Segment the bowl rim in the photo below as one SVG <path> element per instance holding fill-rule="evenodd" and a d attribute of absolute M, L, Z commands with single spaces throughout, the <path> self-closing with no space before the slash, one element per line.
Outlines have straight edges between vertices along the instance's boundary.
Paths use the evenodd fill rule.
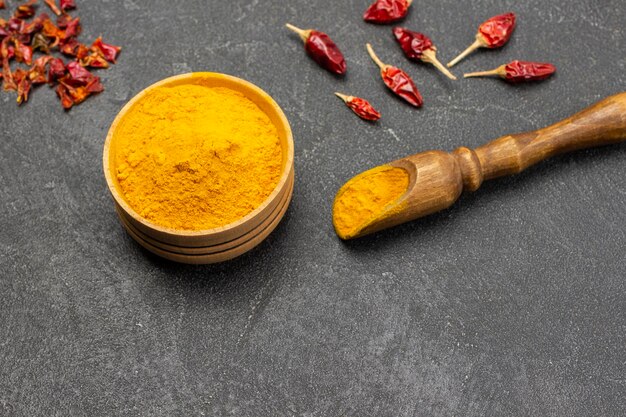
<path fill-rule="evenodd" d="M 149 228 L 161 233 L 184 237 L 201 237 L 227 233 L 254 219 L 260 213 L 273 201 L 285 186 L 293 169 L 294 157 L 294 146 L 292 130 L 288 120 L 280 107 L 271 96 L 258 86 L 248 81 L 231 75 L 214 72 L 191 72 L 165 78 L 143 89 L 127 102 L 117 114 L 109 129 L 105 140 L 102 160 L 105 177 L 109 190 L 117 204 L 138 222 Z M 113 134 L 121 121 L 135 104 L 156 88 L 170 84 L 187 80 L 202 79 L 224 79 L 233 84 L 243 87 L 242 90 L 235 90 L 245 95 L 245 89 L 253 90 L 262 100 L 274 110 L 281 125 L 276 127 L 285 129 L 287 143 L 286 156 L 281 176 L 277 184 L 270 195 L 256 208 L 245 216 L 229 224 L 215 228 L 199 230 L 188 230 L 169 228 L 150 221 L 141 216 L 131 207 L 126 202 L 117 187 L 110 168 L 110 150 Z"/>

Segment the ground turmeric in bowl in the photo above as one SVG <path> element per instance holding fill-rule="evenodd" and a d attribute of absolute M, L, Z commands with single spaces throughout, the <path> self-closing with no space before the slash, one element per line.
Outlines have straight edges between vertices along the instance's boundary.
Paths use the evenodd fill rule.
<path fill-rule="evenodd" d="M 225 87 L 212 87 L 196 84 L 163 85 L 152 90 L 133 105 L 119 122 L 112 141 L 116 178 L 126 203 L 143 218 L 162 227 L 192 231 L 206 230 L 228 225 L 244 217 L 262 204 L 276 188 L 283 171 L 283 153 L 277 128 L 270 119 L 256 104 L 239 92 Z"/>

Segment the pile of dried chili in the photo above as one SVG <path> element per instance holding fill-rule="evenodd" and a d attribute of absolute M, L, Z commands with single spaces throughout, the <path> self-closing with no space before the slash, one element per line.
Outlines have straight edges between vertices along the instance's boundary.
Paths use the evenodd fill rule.
<path fill-rule="evenodd" d="M 556 67 L 549 63 L 522 61 L 516 60 L 501 66 L 493 70 L 487 71 L 476 72 L 464 74 L 465 78 L 473 77 L 492 76 L 497 76 L 511 83 L 515 83 L 544 80 L 556 72 Z"/>
<path fill-rule="evenodd" d="M 38 0 L 30 0 L 16 7 L 12 17 L 8 20 L 0 19 L 0 56 L 2 63 L 2 72 L 0 76 L 4 91 L 16 91 L 18 105 L 28 100 L 32 86 L 47 84 L 54 88 L 65 110 L 82 102 L 91 95 L 99 93 L 104 90 L 99 78 L 86 68 L 107 68 L 110 63 L 115 63 L 121 48 L 103 42 L 100 37 L 89 46 L 79 42 L 77 38 L 81 31 L 80 18 L 69 15 L 68 11 L 76 8 L 74 0 L 61 0 L 58 6 L 56 0 L 43 0 L 57 17 L 55 22 L 47 13 L 41 13 L 35 17 Z M 14 59 L 19 63 L 25 64 L 27 68 L 19 67 L 12 71 L 10 62 Z M 50 55 L 54 50 L 69 58 L 69 62 L 64 62 L 61 58 Z M 0 0 L 0 8 L 4 8 L 4 1 Z M 42 55 L 34 58 L 35 52 Z"/>

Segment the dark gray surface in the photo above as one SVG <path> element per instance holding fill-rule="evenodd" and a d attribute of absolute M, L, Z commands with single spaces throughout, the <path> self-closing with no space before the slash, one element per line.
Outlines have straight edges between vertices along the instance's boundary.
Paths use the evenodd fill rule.
<path fill-rule="evenodd" d="M 492 79 L 451 82 L 430 68 L 406 62 L 391 38 L 390 28 L 367 25 L 359 18 L 369 1 L 243 1 L 87 0 L 79 2 L 86 41 L 100 34 L 125 48 L 117 66 L 101 73 L 107 91 L 65 114 L 51 90 L 39 88 L 25 107 L 17 109 L 12 95 L 0 94 L 0 416 L 137 415 L 342 416 L 618 416 L 626 410 L 626 180 L 626 147 L 622 145 L 561 156 L 515 177 L 490 182 L 446 212 L 354 242 L 341 243 L 331 228 L 331 203 L 339 185 L 362 170 L 418 151 L 479 145 L 503 134 L 543 127 L 625 87 L 624 1 L 418 1 L 404 25 L 430 34 L 445 63 L 472 40 L 478 23 L 487 17 L 510 9 L 518 13 L 519 26 L 510 44 L 500 51 L 482 51 L 459 65 L 455 72 L 492 68 L 515 58 L 555 62 L 559 75 L 542 84 L 513 87 Z M 284 109 L 295 133 L 297 178 L 293 202 L 282 224 L 259 248 L 235 261 L 217 266 L 191 267 L 165 262 L 142 249 L 121 230 L 102 175 L 101 154 L 106 131 L 122 104 L 145 87 L 172 74 L 204 70 L 224 72 L 246 78 L 268 91 Z M 304 53 L 298 39 L 282 27 L 285 22 L 326 31 L 343 47 L 350 73 L 341 81 L 318 68 Z M 383 60 L 403 66 L 416 80 L 427 102 L 421 111 L 406 106 L 385 91 L 363 46 L 371 40 Z M 359 121 L 331 93 L 337 90 L 370 98 L 385 116 L 377 126 Z"/>

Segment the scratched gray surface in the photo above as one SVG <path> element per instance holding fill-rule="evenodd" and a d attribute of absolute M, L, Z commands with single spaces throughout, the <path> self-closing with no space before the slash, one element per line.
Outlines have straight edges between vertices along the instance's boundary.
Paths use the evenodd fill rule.
<path fill-rule="evenodd" d="M 475 146 L 506 133 L 538 128 L 561 119 L 603 97 L 625 89 L 626 12 L 623 1 L 418 1 L 404 25 L 431 34 L 445 62 L 471 41 L 478 23 L 488 16 L 511 9 L 519 14 L 519 26 L 511 43 L 502 50 L 477 53 L 458 67 L 455 73 L 495 67 L 514 58 L 554 61 L 560 72 L 543 84 L 513 87 L 491 79 L 449 82 L 432 69 L 405 61 L 392 41 L 389 27 L 370 26 L 359 20 L 368 0 L 318 1 L 80 0 L 85 40 L 100 35 L 124 48 L 119 64 L 101 74 L 107 90 L 66 115 L 49 89 L 38 88 L 29 103 L 18 110 L 11 95 L 0 94 L 0 416 L 173 416 L 617 416 L 626 414 L 626 146 L 616 146 L 559 157 L 512 178 L 493 181 L 446 212 L 353 243 L 341 243 L 332 232 L 330 211 L 334 193 L 346 179 L 369 167 L 423 150 Z M 106 130 L 123 103 L 149 84 L 173 74 L 205 70 L 235 74 L 263 87 L 282 105 L 295 131 L 297 180 L 293 202 L 282 224 L 258 249 L 236 261 L 216 266 L 192 267 L 165 262 L 141 249 L 121 230 L 101 170 L 101 152 Z M 306 57 L 298 40 L 282 27 L 287 22 L 328 31 L 348 56 L 349 75 L 342 81 L 321 70 Z M 403 66 L 416 80 L 427 102 L 421 111 L 405 106 L 384 90 L 363 47 L 370 40 L 385 61 Z M 337 90 L 368 97 L 385 116 L 376 126 L 359 121 L 331 93 Z"/>

